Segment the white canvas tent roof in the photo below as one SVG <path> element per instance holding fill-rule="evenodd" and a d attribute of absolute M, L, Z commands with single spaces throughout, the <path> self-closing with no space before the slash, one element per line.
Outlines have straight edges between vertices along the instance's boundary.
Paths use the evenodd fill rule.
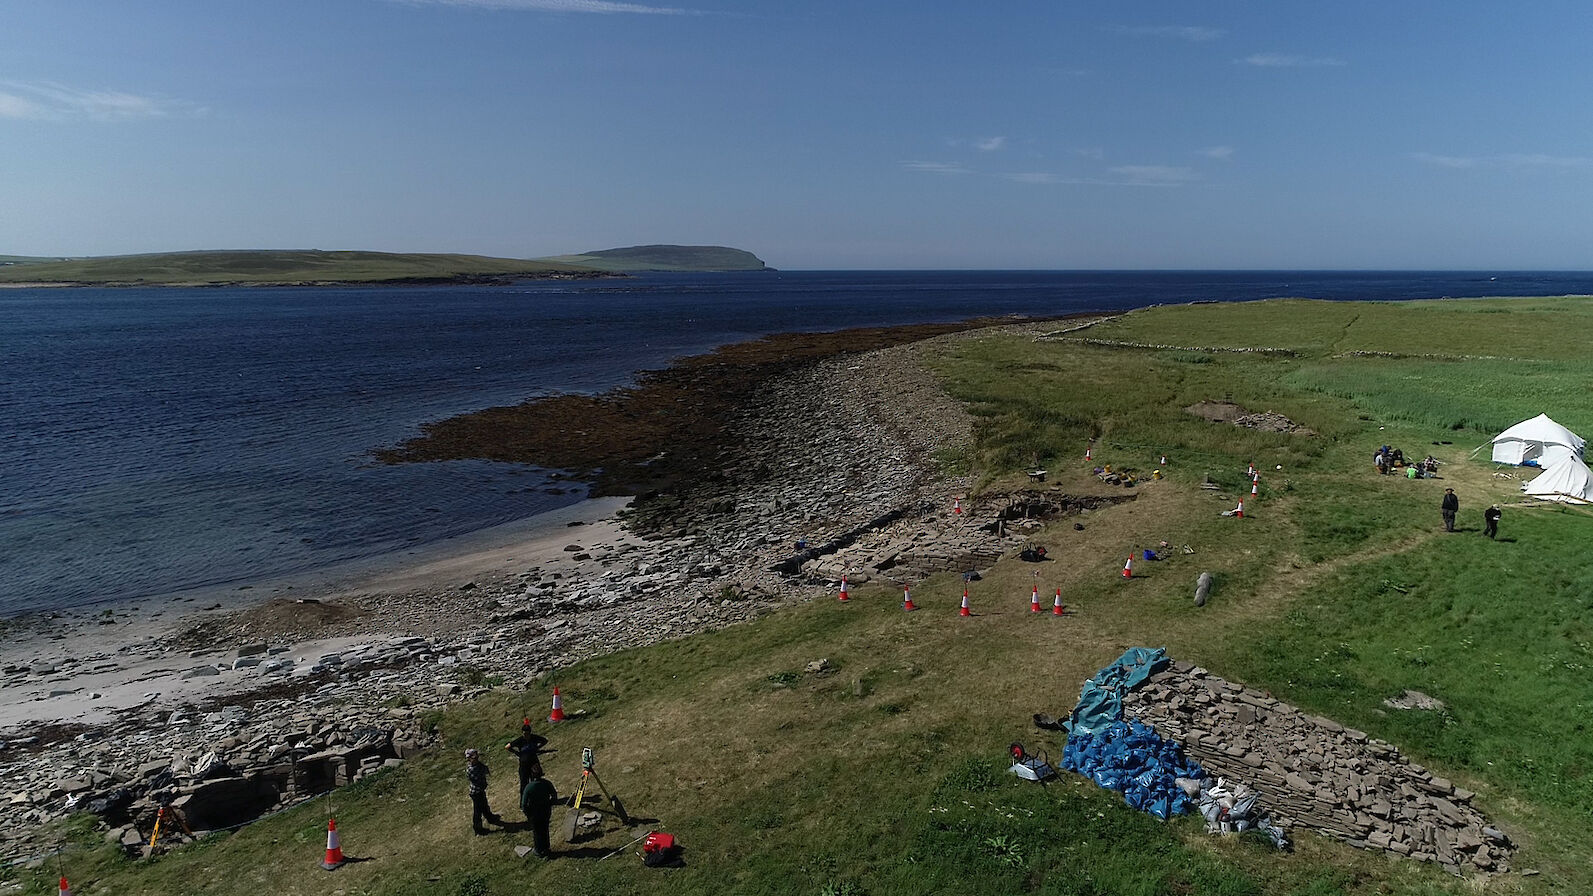
<path fill-rule="evenodd" d="M 1494 462 L 1518 465 L 1533 461 L 1545 469 L 1566 456 L 1582 457 L 1586 440 L 1551 419 L 1544 413 L 1506 429 L 1492 440 L 1492 458 Z"/>
<path fill-rule="evenodd" d="M 1521 486 L 1522 492 L 1545 500 L 1579 504 L 1593 503 L 1593 474 L 1580 458 L 1568 454 L 1539 475 Z"/>

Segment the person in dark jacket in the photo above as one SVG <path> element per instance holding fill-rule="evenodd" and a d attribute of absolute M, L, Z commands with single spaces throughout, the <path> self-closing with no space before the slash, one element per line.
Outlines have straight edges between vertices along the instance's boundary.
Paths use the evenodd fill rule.
<path fill-rule="evenodd" d="M 1498 523 L 1502 513 L 1497 504 L 1493 504 L 1484 512 L 1485 524 L 1484 534 L 1492 540 L 1496 537 Z"/>
<path fill-rule="evenodd" d="M 521 793 L 521 807 L 532 829 L 534 851 L 537 856 L 546 858 L 551 856 L 549 829 L 552 809 L 559 797 L 554 785 L 544 777 L 539 766 Z"/>
<path fill-rule="evenodd" d="M 465 756 L 467 761 L 466 774 L 473 809 L 472 818 L 473 831 L 477 834 L 489 833 L 483 824 L 484 820 L 501 827 L 503 822 L 500 816 L 493 812 L 488 802 L 487 791 L 490 769 L 480 758 L 479 753 L 475 748 L 465 750 Z"/>
<path fill-rule="evenodd" d="M 518 758 L 519 791 L 523 792 L 531 778 L 542 774 L 539 755 L 548 742 L 546 738 L 533 733 L 530 718 L 525 718 L 523 722 L 521 735 L 506 744 L 505 748 Z"/>
<path fill-rule="evenodd" d="M 1455 531 L 1454 525 L 1459 506 L 1458 498 L 1452 488 L 1446 488 L 1441 505 L 1441 514 L 1443 519 L 1445 530 L 1451 532 Z"/>

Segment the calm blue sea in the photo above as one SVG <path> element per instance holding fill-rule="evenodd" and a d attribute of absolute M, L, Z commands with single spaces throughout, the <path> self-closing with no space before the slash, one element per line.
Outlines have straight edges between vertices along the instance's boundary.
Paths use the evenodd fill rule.
<path fill-rule="evenodd" d="M 0 289 L 0 615 L 84 606 L 253 580 L 400 552 L 579 501 L 585 492 L 534 467 L 471 462 L 388 467 L 371 462 L 368 452 L 414 435 L 425 421 L 560 391 L 601 391 L 683 355 L 774 332 L 956 320 L 985 315 L 1044 315 L 1195 301 L 1239 301 L 1281 296 L 1382 300 L 1489 295 L 1593 294 L 1593 273 L 1240 272 L 788 272 L 758 274 L 664 275 L 607 281 L 530 283 L 509 287 L 278 289 Z"/>

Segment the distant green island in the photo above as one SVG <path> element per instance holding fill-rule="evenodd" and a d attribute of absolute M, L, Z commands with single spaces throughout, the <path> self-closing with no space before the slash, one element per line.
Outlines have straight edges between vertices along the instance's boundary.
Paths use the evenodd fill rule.
<path fill-rule="evenodd" d="M 715 246 L 655 245 L 601 250 L 550 258 L 516 259 L 460 254 L 399 253 L 309 250 L 220 250 L 74 258 L 13 256 L 0 255 L 0 285 L 109 286 L 269 286 L 296 285 L 504 283 L 527 279 L 569 279 L 614 276 L 645 272 L 718 272 L 771 270 L 754 254 L 738 249 Z"/>

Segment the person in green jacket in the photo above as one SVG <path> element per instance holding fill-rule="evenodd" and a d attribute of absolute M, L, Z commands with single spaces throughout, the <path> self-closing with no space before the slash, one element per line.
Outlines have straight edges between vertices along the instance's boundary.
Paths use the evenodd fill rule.
<path fill-rule="evenodd" d="M 555 786 L 542 775 L 541 769 L 537 766 L 521 794 L 521 808 L 532 828 L 534 852 L 538 857 L 551 857 L 549 829 L 553 805 L 560 800 Z"/>

